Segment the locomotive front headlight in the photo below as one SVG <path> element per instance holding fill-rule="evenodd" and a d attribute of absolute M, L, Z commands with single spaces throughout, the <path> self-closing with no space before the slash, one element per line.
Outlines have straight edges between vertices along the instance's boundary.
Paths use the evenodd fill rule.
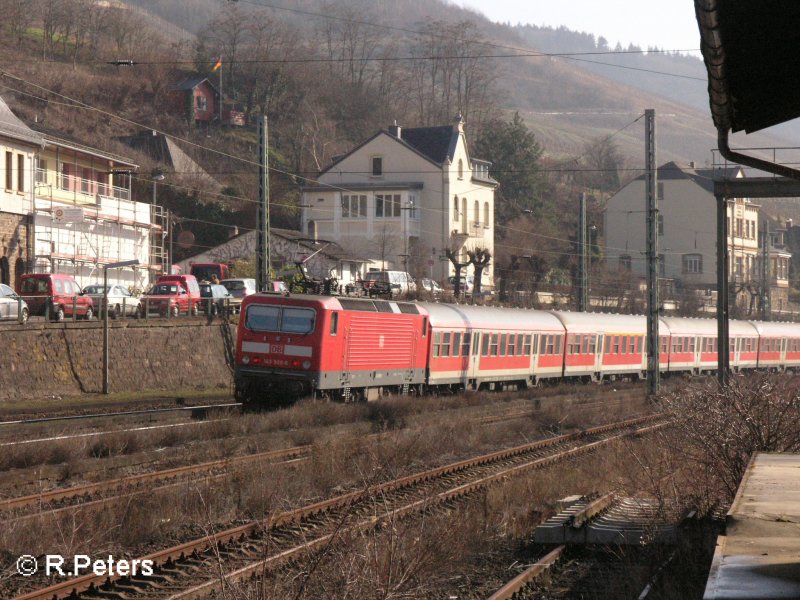
<path fill-rule="evenodd" d="M 311 365 L 310 361 L 306 360 L 307 361 L 303 361 L 302 366 L 305 369 L 309 369 Z"/>
<path fill-rule="evenodd" d="M 244 355 L 242 358 L 242 363 L 246 365 L 250 363 L 250 359 L 249 355 Z"/>

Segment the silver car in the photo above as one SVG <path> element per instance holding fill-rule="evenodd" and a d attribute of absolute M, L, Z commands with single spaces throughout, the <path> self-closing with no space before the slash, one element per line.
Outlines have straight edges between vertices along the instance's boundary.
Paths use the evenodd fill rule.
<path fill-rule="evenodd" d="M 253 278 L 229 278 L 221 280 L 220 284 L 226 288 L 230 294 L 229 305 L 232 312 L 239 312 L 243 298 L 256 292 L 256 280 Z"/>
<path fill-rule="evenodd" d="M 108 286 L 108 302 L 111 309 L 109 313 L 109 318 L 117 318 L 120 316 L 129 316 L 138 317 L 140 303 L 139 299 L 132 295 L 125 285 L 113 284 Z M 92 284 L 84 287 L 84 292 L 92 298 L 98 317 L 102 317 L 104 310 L 104 289 L 102 284 Z"/>
<path fill-rule="evenodd" d="M 4 284 L 0 284 L 0 320 L 15 320 L 23 323 L 27 322 L 29 315 L 29 309 L 27 303 L 19 297 L 17 293 L 10 287 Z"/>

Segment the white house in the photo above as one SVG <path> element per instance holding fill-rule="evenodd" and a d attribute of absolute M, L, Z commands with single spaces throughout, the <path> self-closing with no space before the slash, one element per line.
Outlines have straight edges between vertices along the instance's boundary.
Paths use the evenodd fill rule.
<path fill-rule="evenodd" d="M 693 164 L 686 165 L 670 162 L 658 168 L 658 221 L 660 276 L 669 279 L 681 280 L 686 287 L 711 291 L 716 289 L 716 201 L 713 191 L 714 169 L 696 169 Z M 646 273 L 646 210 L 645 177 L 641 176 L 624 187 L 609 200 L 604 214 L 607 267 L 627 270 L 643 277 Z M 759 256 L 761 249 L 759 242 L 760 223 L 759 206 L 744 197 L 730 200 L 728 208 L 728 236 L 731 280 L 736 290 L 753 282 L 760 282 Z M 785 287 L 789 281 L 783 279 L 781 267 L 785 259 L 788 274 L 788 259 L 785 252 L 779 256 L 773 255 L 777 262 L 775 268 L 781 276 L 772 283 Z M 740 167 L 727 172 L 728 177 L 744 177 L 744 172 Z"/>
<path fill-rule="evenodd" d="M 312 238 L 335 241 L 352 254 L 370 258 L 377 267 L 407 270 L 417 277 L 428 276 L 441 280 L 453 273 L 453 266 L 444 256 L 447 248 L 456 253 L 462 262 L 467 262 L 466 250 L 482 248 L 494 253 L 494 193 L 497 183 L 489 175 L 490 163 L 470 157 L 464 132 L 464 120 L 459 114 L 451 125 L 433 127 L 405 128 L 395 125 L 379 132 L 333 162 L 318 175 L 318 184 L 303 188 L 301 227 Z M 493 287 L 493 262 L 483 271 L 483 286 Z"/>

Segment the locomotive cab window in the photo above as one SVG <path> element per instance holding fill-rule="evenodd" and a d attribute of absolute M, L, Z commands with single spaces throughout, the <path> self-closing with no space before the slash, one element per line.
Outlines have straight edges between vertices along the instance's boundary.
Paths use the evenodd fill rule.
<path fill-rule="evenodd" d="M 256 304 L 252 304 L 248 307 L 245 321 L 246 327 L 252 331 L 276 332 L 306 334 L 311 333 L 315 326 L 315 313 L 312 309 L 300 308 L 283 308 L 272 306 Z"/>
<path fill-rule="evenodd" d="M 246 326 L 249 330 L 256 331 L 278 331 L 279 320 L 280 316 L 280 308 L 271 306 L 253 304 L 248 307 L 246 318 Z"/>

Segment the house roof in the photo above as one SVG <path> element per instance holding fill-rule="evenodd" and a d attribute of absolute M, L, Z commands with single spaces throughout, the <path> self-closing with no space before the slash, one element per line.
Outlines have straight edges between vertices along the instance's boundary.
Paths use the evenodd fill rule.
<path fill-rule="evenodd" d="M 180 148 L 174 139 L 152 130 L 144 130 L 135 135 L 123 136 L 117 138 L 127 145 L 146 154 L 160 163 L 168 165 L 174 169 L 176 173 L 188 175 L 198 178 L 217 191 L 221 188 L 220 184 L 212 177 L 196 162 Z"/>
<path fill-rule="evenodd" d="M 29 127 L 13 113 L 4 100 L 0 96 L 0 134 L 16 140 L 27 142 L 36 145 L 42 146 L 44 144 L 42 135 L 36 132 Z"/>
<path fill-rule="evenodd" d="M 739 167 L 709 169 L 703 168 L 699 169 L 689 165 L 681 164 L 673 161 L 664 164 L 658 167 L 658 181 L 681 180 L 690 180 L 709 192 L 713 194 L 714 190 L 714 180 L 716 179 L 737 177 L 743 170 Z M 640 182 L 645 179 L 647 175 L 641 175 L 635 179 Z"/>
<path fill-rule="evenodd" d="M 354 147 L 349 152 L 334 157 L 331 164 L 322 170 L 320 174 L 326 173 L 341 162 L 381 135 L 385 135 L 410 150 L 441 168 L 448 161 L 452 161 L 456 150 L 460 133 L 457 125 L 445 125 L 441 126 L 412 128 L 400 128 L 400 137 L 387 130 L 381 130 Z"/>
<path fill-rule="evenodd" d="M 87 145 L 73 139 L 68 139 L 61 137 L 63 133 L 39 123 L 35 123 L 30 125 L 36 132 L 41 134 L 45 145 L 50 145 L 65 149 L 71 150 L 107 160 L 134 169 L 138 169 L 138 165 L 128 158 Z"/>
<path fill-rule="evenodd" d="M 194 89 L 202 83 L 207 82 L 212 87 L 215 92 L 219 92 L 217 88 L 208 77 L 201 75 L 190 75 L 172 86 L 170 90 L 177 91 L 189 91 Z"/>
<path fill-rule="evenodd" d="M 708 74 L 708 82 L 711 111 L 715 127 L 721 131 L 744 131 L 750 133 L 800 116 L 800 104 L 796 101 L 800 91 L 800 81 L 797 77 L 797 48 L 800 43 L 800 2 L 754 2 L 715 0 L 695 0 L 695 10 L 701 37 L 701 47 Z"/>
<path fill-rule="evenodd" d="M 457 127 L 449 125 L 445 126 L 411 128 L 401 128 L 400 139 L 437 164 L 442 165 L 447 160 L 452 162 L 458 141 L 459 133 Z"/>

